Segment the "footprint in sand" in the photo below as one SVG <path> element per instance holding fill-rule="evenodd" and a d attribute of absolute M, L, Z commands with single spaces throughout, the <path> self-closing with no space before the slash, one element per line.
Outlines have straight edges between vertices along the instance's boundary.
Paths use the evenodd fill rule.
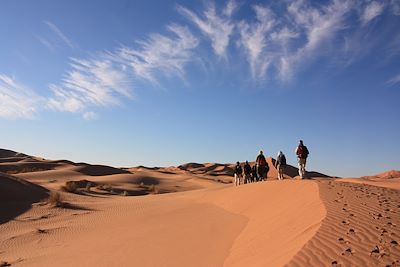
<path fill-rule="evenodd" d="M 377 256 L 378 258 L 378 259 L 383 257 L 383 256 L 387 255 L 387 254 L 384 248 L 380 246 L 377 245 L 376 247 L 371 250 L 370 255 L 371 256 Z"/>
<path fill-rule="evenodd" d="M 389 243 L 393 246 L 398 246 L 398 242 L 394 240 L 393 240 Z"/>
<path fill-rule="evenodd" d="M 350 242 L 345 240 L 344 238 L 340 237 L 339 239 L 338 237 L 338 242 L 342 244 L 349 244 Z"/>
<path fill-rule="evenodd" d="M 343 255 L 347 255 L 348 256 L 353 255 L 354 251 L 350 248 L 347 248 L 342 254 Z"/>
<path fill-rule="evenodd" d="M 348 232 L 348 234 L 355 234 L 355 230 L 351 228 L 350 228 Z"/>
<path fill-rule="evenodd" d="M 48 231 L 47 230 L 38 228 L 37 231 L 37 233 L 42 234 L 48 233 Z"/>
<path fill-rule="evenodd" d="M 341 223 L 344 225 L 348 225 L 351 224 L 347 221 L 343 220 Z"/>
<path fill-rule="evenodd" d="M 334 267 L 339 267 L 342 265 L 340 264 L 336 261 L 332 261 L 331 265 Z"/>
<path fill-rule="evenodd" d="M 378 214 L 373 214 L 372 218 L 376 220 L 378 220 L 384 216 L 380 213 Z"/>

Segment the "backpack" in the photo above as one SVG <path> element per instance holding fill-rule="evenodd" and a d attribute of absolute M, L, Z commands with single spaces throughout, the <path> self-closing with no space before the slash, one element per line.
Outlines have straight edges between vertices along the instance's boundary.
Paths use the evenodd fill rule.
<path fill-rule="evenodd" d="M 235 168 L 235 173 L 239 175 L 240 174 L 242 174 L 242 167 L 239 165 L 238 164 Z"/>
<path fill-rule="evenodd" d="M 299 158 L 307 158 L 309 153 L 309 152 L 306 146 L 302 145 L 304 146 L 299 146 L 297 150 L 297 154 Z"/>
<path fill-rule="evenodd" d="M 286 165 L 286 159 L 285 155 L 282 154 L 281 156 L 280 154 L 277 160 L 277 162 L 278 164 L 284 166 L 282 165 Z"/>
<path fill-rule="evenodd" d="M 302 158 L 307 158 L 309 154 L 309 152 L 306 146 L 303 146 L 302 154 Z"/>
<path fill-rule="evenodd" d="M 248 164 L 247 163 L 244 167 L 244 173 L 246 174 L 250 174 L 252 170 L 250 165 Z"/>
<path fill-rule="evenodd" d="M 259 155 L 257 158 L 257 163 L 260 165 L 267 165 L 267 163 L 265 157 L 263 155 Z"/>

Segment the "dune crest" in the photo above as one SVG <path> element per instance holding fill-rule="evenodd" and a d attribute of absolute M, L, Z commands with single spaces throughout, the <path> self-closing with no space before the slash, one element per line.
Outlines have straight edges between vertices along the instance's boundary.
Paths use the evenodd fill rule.
<path fill-rule="evenodd" d="M 206 163 L 190 163 L 175 167 L 147 167 L 117 168 L 108 166 L 73 162 L 66 160 L 47 160 L 7 150 L 0 150 L 0 169 L 14 174 L 0 173 L 0 262 L 5 261 L 13 266 L 70 266 L 78 264 L 84 266 L 343 266 L 400 266 L 400 215 L 400 191 L 388 188 L 400 188 L 400 179 L 397 171 L 390 171 L 366 178 L 348 179 L 336 179 L 317 172 L 309 172 L 310 180 L 297 180 L 297 168 L 288 166 L 284 181 L 276 181 L 277 172 L 272 158 L 267 159 L 270 166 L 268 181 L 236 186 L 231 185 L 234 164 Z M 48 197 L 50 190 L 58 192 L 63 205 L 34 204 Z"/>

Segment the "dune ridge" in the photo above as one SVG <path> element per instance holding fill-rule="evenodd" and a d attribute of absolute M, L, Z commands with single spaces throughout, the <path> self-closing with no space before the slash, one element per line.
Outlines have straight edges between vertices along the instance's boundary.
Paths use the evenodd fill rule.
<path fill-rule="evenodd" d="M 369 177 L 338 179 L 316 172 L 309 173 L 310 180 L 296 180 L 297 168 L 289 165 L 284 181 L 276 181 L 277 172 L 273 165 L 275 159 L 267 158 L 270 168 L 268 181 L 243 185 L 235 187 L 231 185 L 234 164 L 206 163 L 190 163 L 175 167 L 147 167 L 117 168 L 108 166 L 73 162 L 66 160 L 48 160 L 11 151 L 0 149 L 0 169 L 13 174 L 0 173 L 0 261 L 15 266 L 69 266 L 78 264 L 82 266 L 328 266 L 400 266 L 399 238 L 400 210 L 399 190 L 390 188 L 399 187 L 398 171 L 390 171 Z M 64 204 L 57 208 L 47 203 L 46 199 L 51 191 L 58 192 Z M 60 188 L 71 181 L 81 185 L 75 193 L 63 192 Z M 88 183 L 92 183 L 92 188 L 86 189 Z"/>

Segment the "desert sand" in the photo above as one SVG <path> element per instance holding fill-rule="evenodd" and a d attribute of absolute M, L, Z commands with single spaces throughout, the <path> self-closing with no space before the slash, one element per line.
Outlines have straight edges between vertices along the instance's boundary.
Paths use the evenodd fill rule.
<path fill-rule="evenodd" d="M 271 168 L 267 181 L 236 186 L 231 185 L 234 164 L 190 163 L 175 167 L 152 168 L 141 166 L 130 168 L 119 168 L 60 160 L 49 160 L 0 149 L 0 266 L 350 266 L 400 266 L 400 174 L 397 170 L 376 175 L 357 178 L 336 178 L 316 172 L 309 172 L 309 180 L 297 180 L 297 168 L 288 165 L 284 181 L 278 181 L 272 158 L 267 159 Z"/>

